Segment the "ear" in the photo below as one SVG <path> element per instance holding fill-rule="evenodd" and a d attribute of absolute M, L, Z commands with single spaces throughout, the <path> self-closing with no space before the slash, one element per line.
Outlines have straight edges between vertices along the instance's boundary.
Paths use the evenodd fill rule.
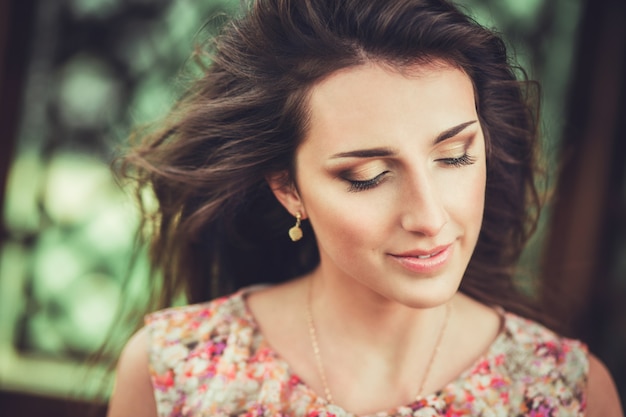
<path fill-rule="evenodd" d="M 286 171 L 283 171 L 271 174 L 266 176 L 266 180 L 270 188 L 277 199 L 294 218 L 299 211 L 303 219 L 307 218 L 306 210 L 298 191 L 294 183 Z"/>

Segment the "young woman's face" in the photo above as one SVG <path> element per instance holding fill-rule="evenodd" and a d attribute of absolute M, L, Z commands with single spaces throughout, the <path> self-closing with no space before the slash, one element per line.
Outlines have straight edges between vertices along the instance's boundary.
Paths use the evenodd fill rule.
<path fill-rule="evenodd" d="M 417 66 L 407 73 L 397 72 L 387 67 L 370 64 L 337 72 L 314 87 L 310 97 L 311 120 L 306 138 L 296 152 L 296 178 L 299 201 L 316 234 L 321 260 L 321 272 L 327 277 L 364 288 L 385 299 L 416 307 L 431 307 L 449 300 L 456 292 L 476 244 L 481 226 L 484 205 L 486 174 L 484 138 L 476 111 L 473 88 L 470 78 L 461 70 L 441 64 Z"/>

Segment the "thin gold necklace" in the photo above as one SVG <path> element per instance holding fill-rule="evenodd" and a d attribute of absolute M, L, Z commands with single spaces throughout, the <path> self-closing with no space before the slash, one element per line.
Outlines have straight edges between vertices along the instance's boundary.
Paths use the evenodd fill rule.
<path fill-rule="evenodd" d="M 322 361 L 315 327 L 312 312 L 312 284 L 310 282 L 306 307 L 306 311 L 310 337 L 318 372 L 323 385 L 325 397 L 328 403 L 333 403 L 333 398 L 328 385 L 328 381 L 325 373 Z M 415 398 L 417 401 L 422 395 L 423 389 L 431 370 L 432 366 L 439 351 L 449 320 L 451 309 L 450 303 L 446 303 L 446 307 L 444 321 L 440 330 L 435 347 L 428 363 Z"/>

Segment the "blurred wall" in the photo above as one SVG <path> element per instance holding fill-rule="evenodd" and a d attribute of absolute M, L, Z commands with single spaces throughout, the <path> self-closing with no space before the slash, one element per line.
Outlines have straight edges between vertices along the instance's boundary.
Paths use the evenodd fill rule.
<path fill-rule="evenodd" d="M 585 2 L 579 33 L 576 38 L 576 57 L 573 63 L 572 80 L 564 106 L 566 115 L 559 155 L 562 164 L 555 192 L 542 266 L 543 281 L 547 283 L 548 292 L 544 295 L 544 303 L 549 312 L 564 324 L 568 333 L 587 342 L 594 353 L 602 359 L 611 370 L 620 390 L 622 403 L 626 403 L 626 133 L 626 2 L 619 0 L 598 0 Z"/>

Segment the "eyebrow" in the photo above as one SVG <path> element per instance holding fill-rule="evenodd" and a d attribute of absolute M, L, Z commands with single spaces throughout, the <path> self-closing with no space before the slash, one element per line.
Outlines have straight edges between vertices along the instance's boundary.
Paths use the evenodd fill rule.
<path fill-rule="evenodd" d="M 477 120 L 473 120 L 458 125 L 450 128 L 444 131 L 438 135 L 433 144 L 437 144 L 455 136 L 460 133 L 469 126 L 477 122 Z"/>
<path fill-rule="evenodd" d="M 381 147 L 383 148 L 374 148 L 343 152 L 332 155 L 330 159 L 345 158 L 351 157 L 360 158 L 369 158 L 386 157 L 394 155 L 396 152 L 389 148 Z M 439 134 L 434 141 L 434 144 L 437 144 L 453 137 L 459 134 L 469 126 L 477 122 L 477 120 L 472 120 L 447 129 Z"/>
<path fill-rule="evenodd" d="M 368 158 L 385 157 L 390 156 L 395 154 L 396 152 L 389 148 L 372 148 L 370 149 L 365 149 L 339 153 L 332 156 L 331 159 L 352 157 L 363 158 Z"/>

